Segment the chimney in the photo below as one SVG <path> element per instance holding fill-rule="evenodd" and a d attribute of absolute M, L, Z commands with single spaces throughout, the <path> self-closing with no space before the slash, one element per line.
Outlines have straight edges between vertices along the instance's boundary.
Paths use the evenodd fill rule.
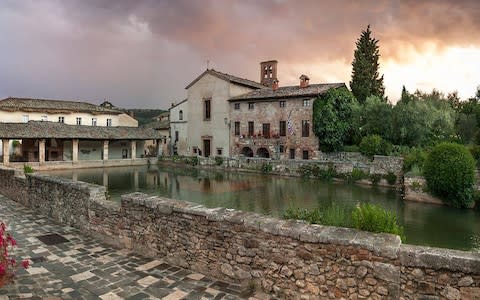
<path fill-rule="evenodd" d="M 305 75 L 302 74 L 299 79 L 300 79 L 300 88 L 305 88 L 309 86 L 309 77 Z"/>
<path fill-rule="evenodd" d="M 260 83 L 265 86 L 269 87 L 273 87 L 274 80 L 277 80 L 277 66 L 278 62 L 276 60 L 273 60 L 269 61 L 265 61 L 260 63 Z"/>
<path fill-rule="evenodd" d="M 274 80 L 273 81 L 272 86 L 272 90 L 275 91 L 278 89 L 279 85 L 279 81 L 276 79 Z"/>
<path fill-rule="evenodd" d="M 174 107 L 175 105 L 175 103 L 173 101 L 171 104 L 171 107 Z"/>

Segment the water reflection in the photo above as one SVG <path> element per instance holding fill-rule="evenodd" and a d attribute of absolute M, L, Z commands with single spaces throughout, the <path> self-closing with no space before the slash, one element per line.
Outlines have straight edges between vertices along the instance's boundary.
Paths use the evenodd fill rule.
<path fill-rule="evenodd" d="M 403 201 L 398 193 L 392 189 L 376 188 L 338 183 L 326 183 L 319 181 L 254 174 L 214 172 L 194 169 L 159 169 L 155 166 L 146 167 L 123 167 L 58 171 L 49 171 L 50 174 L 98 184 L 106 186 L 112 199 L 118 201 L 121 195 L 135 191 L 198 203 L 210 207 L 224 207 L 269 214 L 278 217 L 291 205 L 303 208 L 325 208 L 335 202 L 347 205 L 354 205 L 361 202 L 374 203 L 397 213 L 398 219 L 404 226 L 408 243 L 468 250 L 474 249 L 480 252 L 480 210 L 463 210 L 439 206 Z"/>

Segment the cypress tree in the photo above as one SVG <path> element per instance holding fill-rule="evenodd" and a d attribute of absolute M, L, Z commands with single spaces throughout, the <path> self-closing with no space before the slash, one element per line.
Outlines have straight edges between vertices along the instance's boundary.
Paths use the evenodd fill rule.
<path fill-rule="evenodd" d="M 350 87 L 354 95 L 359 103 L 363 104 L 368 96 L 373 95 L 377 96 L 385 101 L 384 95 L 383 74 L 380 78 L 379 71 L 379 63 L 378 61 L 380 56 L 379 51 L 378 40 L 374 39 L 371 35 L 370 25 L 368 25 L 367 29 L 362 32 L 360 37 L 356 43 L 356 49 L 354 53 L 354 59 L 352 63 L 353 68 L 352 73 L 352 79 L 350 83 Z"/>

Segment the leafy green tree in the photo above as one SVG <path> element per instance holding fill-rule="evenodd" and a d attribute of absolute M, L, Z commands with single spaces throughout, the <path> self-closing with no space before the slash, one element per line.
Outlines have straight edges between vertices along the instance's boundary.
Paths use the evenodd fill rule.
<path fill-rule="evenodd" d="M 368 96 L 373 95 L 377 96 L 383 99 L 384 95 L 383 75 L 379 76 L 379 56 L 380 58 L 378 41 L 371 36 L 372 34 L 369 24 L 367 29 L 362 32 L 360 37 L 356 43 L 356 49 L 354 52 L 354 59 L 352 63 L 353 68 L 352 73 L 352 79 L 350 83 L 350 87 L 354 95 L 359 103 L 363 104 L 366 100 Z"/>
<path fill-rule="evenodd" d="M 344 143 L 350 139 L 355 129 L 354 125 L 351 121 L 358 104 L 352 93 L 345 88 L 338 88 L 336 89 L 331 89 L 326 93 L 322 95 L 314 101 L 313 108 L 313 131 L 318 138 L 322 150 L 329 152 L 342 150 Z"/>
<path fill-rule="evenodd" d="M 428 156 L 424 166 L 424 175 L 426 179 L 429 190 L 435 195 L 439 197 L 446 203 L 456 207 L 472 207 L 474 202 L 475 166 L 474 159 L 469 151 L 462 145 L 451 143 L 442 143 L 435 146 Z"/>
<path fill-rule="evenodd" d="M 402 101 L 398 102 L 393 109 L 392 124 L 392 134 L 391 141 L 396 145 L 422 146 L 445 140 L 449 140 L 455 137 L 455 129 L 456 113 L 448 99 L 441 93 L 435 90 L 430 93 L 425 93 L 417 90 L 412 96 L 411 101 Z"/>
<path fill-rule="evenodd" d="M 361 118 L 360 130 L 361 136 L 374 135 L 378 135 L 387 140 L 391 140 L 392 124 L 391 119 L 393 110 L 391 104 L 382 100 L 382 99 L 377 96 L 368 96 L 361 112 L 362 117 Z"/>

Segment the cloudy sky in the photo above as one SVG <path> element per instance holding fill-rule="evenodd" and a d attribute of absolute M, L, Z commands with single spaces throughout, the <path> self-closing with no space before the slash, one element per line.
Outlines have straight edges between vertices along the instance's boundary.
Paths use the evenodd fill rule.
<path fill-rule="evenodd" d="M 473 96 L 480 81 L 480 1 L 474 0 L 389 1 L 373 0 L 354 1 L 286 0 L 269 1 L 199 0 L 144 1 L 124 0 L 30 0 L 1 0 L 0 8 L 0 99 L 9 96 L 83 100 L 99 104 L 105 98 L 115 105 L 131 108 L 167 108 L 171 102 L 177 102 L 186 96 L 185 86 L 206 69 L 208 60 L 216 70 L 259 81 L 259 61 L 278 59 L 280 85 L 296 85 L 301 74 L 309 74 L 311 83 L 330 82 L 349 82 L 355 42 L 364 28 L 370 23 L 375 38 L 380 39 L 381 71 L 385 78 L 386 93 L 393 102 L 397 101 L 403 84 L 411 91 L 418 89 L 428 91 L 435 88 L 445 92 L 456 90 L 463 99 Z"/>

